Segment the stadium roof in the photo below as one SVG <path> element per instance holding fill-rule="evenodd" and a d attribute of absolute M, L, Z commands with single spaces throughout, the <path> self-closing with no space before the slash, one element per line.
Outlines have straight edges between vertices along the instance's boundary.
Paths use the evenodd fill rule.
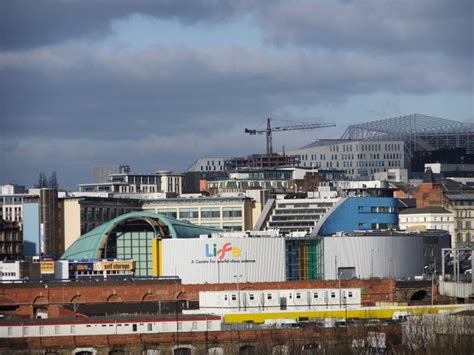
<path fill-rule="evenodd" d="M 203 234 L 209 234 L 221 231 L 220 229 L 195 225 L 189 222 L 181 221 L 156 213 L 145 211 L 138 211 L 125 214 L 117 217 L 103 224 L 98 226 L 87 233 L 81 236 L 66 250 L 61 259 L 75 260 L 86 259 L 95 259 L 102 258 L 101 251 L 105 244 L 111 232 L 122 223 L 140 220 L 148 224 L 157 237 L 167 236 L 173 238 L 197 238 Z"/>
<path fill-rule="evenodd" d="M 341 139 L 357 140 L 404 140 L 409 154 L 418 150 L 427 151 L 443 148 L 462 147 L 466 148 L 467 153 L 474 153 L 474 123 L 469 123 L 418 114 L 402 116 L 362 123 L 352 125 L 348 127 L 341 137 Z"/>
<path fill-rule="evenodd" d="M 474 124 L 417 114 L 403 116 L 356 124 L 349 126 L 342 136 L 341 139 L 354 139 L 379 137 L 394 136 L 404 136 L 416 133 L 422 134 L 435 133 L 440 133 L 444 134 L 449 133 L 469 132 L 474 133 Z"/>

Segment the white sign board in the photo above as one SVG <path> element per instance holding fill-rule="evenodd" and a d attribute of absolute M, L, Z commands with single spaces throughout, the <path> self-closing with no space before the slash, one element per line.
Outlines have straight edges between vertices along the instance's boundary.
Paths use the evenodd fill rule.
<path fill-rule="evenodd" d="M 185 284 L 256 282 L 270 282 L 285 281 L 285 238 L 247 238 L 237 237 L 232 238 L 182 239 L 163 239 L 162 244 L 162 268 L 164 276 L 179 276 Z"/>

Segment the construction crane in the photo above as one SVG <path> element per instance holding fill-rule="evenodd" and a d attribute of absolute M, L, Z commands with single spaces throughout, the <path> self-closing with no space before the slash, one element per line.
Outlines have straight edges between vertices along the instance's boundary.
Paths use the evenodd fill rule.
<path fill-rule="evenodd" d="M 275 131 L 303 130 L 308 129 L 313 129 L 329 127 L 335 127 L 336 125 L 331 123 L 327 124 L 313 123 L 315 124 L 302 124 L 285 126 L 271 127 L 271 118 L 267 118 L 267 128 L 259 130 L 257 129 L 251 129 L 245 128 L 245 133 L 252 135 L 257 135 L 266 134 L 266 151 L 267 155 L 271 155 L 273 153 L 272 142 L 272 132 Z"/>

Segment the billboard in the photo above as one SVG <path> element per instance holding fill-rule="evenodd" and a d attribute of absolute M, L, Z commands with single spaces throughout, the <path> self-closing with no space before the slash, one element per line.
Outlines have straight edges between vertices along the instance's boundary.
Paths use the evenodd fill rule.
<path fill-rule="evenodd" d="M 78 263 L 70 263 L 69 266 L 69 270 L 71 271 L 90 272 L 94 270 L 94 263 L 92 262 L 80 262 Z"/>
<path fill-rule="evenodd" d="M 225 238 L 179 239 L 165 239 L 161 241 L 162 245 L 161 260 L 157 260 L 161 264 L 162 276 L 179 276 L 183 283 L 191 284 L 214 283 L 261 282 L 270 282 L 285 281 L 285 238 L 261 237 L 257 238 L 247 237 L 230 237 Z"/>
<path fill-rule="evenodd" d="M 94 270 L 97 271 L 132 271 L 135 269 L 134 266 L 134 261 L 96 261 L 98 262 L 94 262 Z"/>
<path fill-rule="evenodd" d="M 40 270 L 41 274 L 55 274 L 54 261 L 49 261 L 49 260 L 47 261 L 41 261 L 40 264 Z"/>

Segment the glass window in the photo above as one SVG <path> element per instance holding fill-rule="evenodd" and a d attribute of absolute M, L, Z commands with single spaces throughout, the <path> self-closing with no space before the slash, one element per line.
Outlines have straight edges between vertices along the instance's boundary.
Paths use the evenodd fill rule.
<path fill-rule="evenodd" d="M 179 213 L 180 217 L 180 219 L 195 219 L 199 218 L 199 214 L 198 209 L 181 209 Z"/>
<path fill-rule="evenodd" d="M 201 218 L 204 219 L 219 219 L 220 217 L 220 209 L 218 208 L 202 208 L 201 211 Z"/>
<path fill-rule="evenodd" d="M 175 209 L 161 209 L 157 211 L 159 212 L 158 213 L 172 218 L 177 219 L 177 210 Z"/>
<path fill-rule="evenodd" d="M 242 216 L 242 208 L 238 207 L 240 208 L 223 208 L 223 218 L 226 219 L 230 219 L 241 218 Z"/>

